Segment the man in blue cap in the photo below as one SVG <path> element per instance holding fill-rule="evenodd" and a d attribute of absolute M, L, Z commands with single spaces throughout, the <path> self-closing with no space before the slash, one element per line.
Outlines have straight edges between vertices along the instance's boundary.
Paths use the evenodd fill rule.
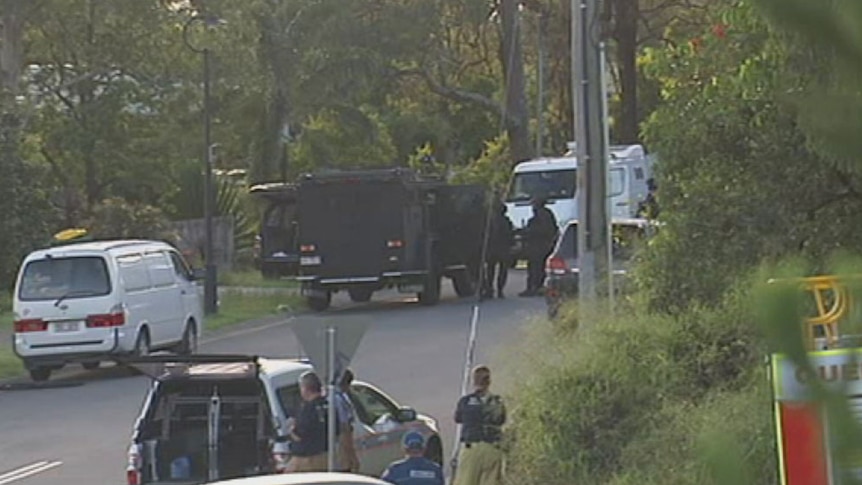
<path fill-rule="evenodd" d="M 421 434 L 415 431 L 410 431 L 404 435 L 402 442 L 406 455 L 405 459 L 395 462 L 388 467 L 380 478 L 385 481 L 397 485 L 444 485 L 445 481 L 441 466 L 434 462 L 424 457 L 425 447 L 425 439 Z"/>

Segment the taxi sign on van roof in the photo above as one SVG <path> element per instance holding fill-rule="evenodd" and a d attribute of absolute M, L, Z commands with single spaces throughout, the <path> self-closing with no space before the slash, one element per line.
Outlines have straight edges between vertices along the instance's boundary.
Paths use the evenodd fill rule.
<path fill-rule="evenodd" d="M 82 228 L 69 228 L 54 234 L 51 242 L 51 246 L 55 246 L 80 242 L 92 240 L 87 230 Z"/>

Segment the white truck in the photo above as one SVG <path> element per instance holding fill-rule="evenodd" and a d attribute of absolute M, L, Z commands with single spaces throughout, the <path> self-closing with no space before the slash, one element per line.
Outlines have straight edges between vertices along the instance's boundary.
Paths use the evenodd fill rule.
<path fill-rule="evenodd" d="M 574 143 L 569 143 L 569 149 L 562 157 L 544 158 L 522 162 L 515 167 L 506 201 L 507 213 L 516 230 L 525 228 L 527 221 L 533 216 L 530 202 L 533 197 L 544 196 L 548 202 L 548 207 L 554 214 L 560 228 L 565 227 L 568 222 L 578 217 L 577 190 L 577 162 L 574 151 Z M 636 216 L 638 205 L 648 194 L 647 180 L 652 176 L 653 157 L 647 155 L 642 145 L 610 146 L 610 158 L 608 166 L 608 182 L 609 216 L 613 218 L 630 218 Z"/>

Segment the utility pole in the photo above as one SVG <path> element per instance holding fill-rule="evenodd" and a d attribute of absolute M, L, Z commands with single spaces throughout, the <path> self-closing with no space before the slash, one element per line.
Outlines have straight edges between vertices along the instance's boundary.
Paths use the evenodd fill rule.
<path fill-rule="evenodd" d="M 537 159 L 543 155 L 545 123 L 545 73 L 546 51 L 545 33 L 547 25 L 547 17 L 546 13 L 543 9 L 539 14 L 538 24 L 537 47 L 538 52 L 537 73 L 537 121 L 536 144 L 536 151 L 535 155 Z"/>
<path fill-rule="evenodd" d="M 595 300 L 599 293 L 599 284 L 606 281 L 610 274 L 608 244 L 607 153 L 603 123 L 605 119 L 602 80 L 602 68 L 599 19 L 601 14 L 597 0 L 572 0 L 572 45 L 573 91 L 576 149 L 578 168 L 577 186 L 578 220 L 579 299 L 583 302 Z"/>

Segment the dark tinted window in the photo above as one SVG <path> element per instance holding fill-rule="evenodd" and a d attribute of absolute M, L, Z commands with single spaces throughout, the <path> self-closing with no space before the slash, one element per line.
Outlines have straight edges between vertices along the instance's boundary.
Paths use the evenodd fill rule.
<path fill-rule="evenodd" d="M 171 251 L 169 254 L 175 271 L 178 276 L 189 281 L 193 279 L 191 270 L 185 260 L 178 253 Z"/>
<path fill-rule="evenodd" d="M 298 411 L 302 398 L 301 400 L 300 390 L 298 385 L 290 385 L 292 386 L 281 387 L 276 391 L 277 397 L 284 413 L 287 417 L 295 416 Z"/>
<path fill-rule="evenodd" d="M 577 258 L 577 224 L 569 224 L 566 229 L 560 242 L 558 247 L 557 256 L 566 259 Z"/>
<path fill-rule="evenodd" d="M 515 174 L 507 200 L 511 202 L 522 201 L 528 201 L 535 196 L 542 196 L 552 200 L 559 199 L 573 198 L 576 190 L 577 177 L 575 169 L 560 170 L 537 172 L 528 172 Z"/>
<path fill-rule="evenodd" d="M 105 260 L 101 257 L 68 257 L 37 260 L 27 263 L 22 274 L 19 297 L 23 301 L 48 300 L 55 300 L 64 296 L 69 299 L 108 295 L 111 290 L 110 281 Z"/>
<path fill-rule="evenodd" d="M 370 426 L 374 424 L 380 417 L 386 414 L 394 415 L 397 410 L 397 406 L 379 393 L 368 387 L 353 385 L 351 391 L 351 396 L 359 418 L 361 421 Z"/>

